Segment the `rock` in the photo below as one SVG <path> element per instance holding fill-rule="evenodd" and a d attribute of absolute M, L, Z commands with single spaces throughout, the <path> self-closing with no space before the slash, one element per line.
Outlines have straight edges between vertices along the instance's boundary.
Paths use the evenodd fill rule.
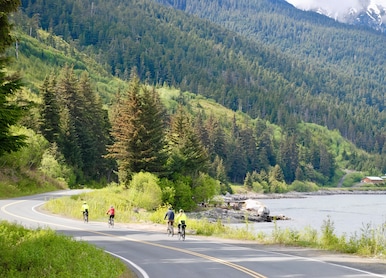
<path fill-rule="evenodd" d="M 276 216 L 270 216 L 270 211 L 268 207 L 261 201 L 255 198 L 263 196 L 259 194 L 252 195 L 236 195 L 226 194 L 226 196 L 222 196 L 224 201 L 222 205 L 218 207 L 212 208 L 208 208 L 199 212 L 189 213 L 187 217 L 199 219 L 206 218 L 211 222 L 215 222 L 219 220 L 223 222 L 232 223 L 245 223 L 246 221 L 255 222 L 270 222 L 273 220 L 285 220 L 290 219 L 282 215 Z"/>

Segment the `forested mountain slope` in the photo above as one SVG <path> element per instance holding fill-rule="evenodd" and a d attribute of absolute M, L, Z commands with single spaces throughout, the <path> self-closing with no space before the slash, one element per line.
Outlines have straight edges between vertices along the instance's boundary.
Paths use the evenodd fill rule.
<path fill-rule="evenodd" d="M 201 167 L 207 165 L 202 169 L 225 185 L 230 181 L 240 183 L 246 180 L 248 186 L 258 191 L 281 192 L 294 189 L 287 186 L 295 182 L 299 188 L 309 187 L 315 189 L 316 185 L 335 185 L 345 168 L 375 174 L 381 173 L 385 159 L 378 155 L 368 155 L 343 139 L 339 133 L 313 124 L 293 123 L 282 128 L 259 118 L 253 119 L 244 113 L 234 112 L 211 100 L 175 88 L 157 86 L 157 91 L 160 95 L 166 110 L 165 121 L 170 124 L 164 130 L 169 132 L 168 142 L 174 142 L 176 134 L 189 134 L 193 144 L 177 157 L 189 156 L 186 165 L 184 158 L 172 167 L 172 173 L 180 173 L 191 174 L 194 165 Z M 75 186 L 78 182 L 110 180 L 115 164 L 103 159 L 108 138 L 109 126 L 123 121 L 117 121 L 113 116 L 115 112 L 126 110 L 116 108 L 117 96 L 128 93 L 133 86 L 132 76 L 128 83 L 110 75 L 105 71 L 92 59 L 58 37 L 37 29 L 33 37 L 18 31 L 14 34 L 18 41 L 18 53 L 11 69 L 22 73 L 25 86 L 22 94 L 35 98 L 27 116 L 21 123 L 36 135 L 29 138 L 31 145 L 19 154 L 24 164 L 67 181 L 70 186 Z M 208 163 L 192 162 L 191 147 L 204 145 Z M 101 96 L 111 115 L 108 123 L 105 109 L 101 109 L 99 98 L 95 97 L 95 93 Z M 1 160 L 11 162 L 10 168 L 16 168 L 13 161 L 22 161 L 11 154 Z M 179 126 L 172 123 L 180 123 L 188 128 L 181 130 Z M 173 152 L 168 154 L 170 159 L 176 158 Z M 260 186 L 253 186 L 255 180 L 260 182 Z M 175 143 L 171 143 L 170 148 L 175 151 Z M 147 117 L 144 124 L 152 123 Z M 137 145 L 134 153 L 139 154 Z M 10 48 L 9 54 L 15 54 Z M 147 164 L 139 169 L 146 169 Z M 141 123 L 134 126 L 142 127 Z M 38 147 L 36 141 L 41 142 Z"/>
<path fill-rule="evenodd" d="M 156 0 L 168 6 L 175 8 L 211 21 L 257 42 L 286 55 L 284 61 L 271 61 L 264 65 L 278 70 L 285 78 L 298 84 L 308 85 L 307 90 L 313 94 L 330 94 L 340 105 L 344 103 L 357 108 L 342 108 L 341 112 L 347 114 L 359 114 L 350 110 L 363 110 L 367 106 L 372 107 L 364 113 L 373 118 L 384 117 L 383 113 L 377 114 L 384 111 L 384 87 L 385 73 L 384 66 L 386 57 L 384 47 L 386 40 L 386 35 L 364 28 L 362 29 L 337 22 L 325 16 L 312 12 L 305 12 L 297 9 L 283 0 L 202 1 L 198 0 Z M 332 116 L 331 120 L 310 119 L 303 115 L 302 119 L 309 121 L 318 121 L 330 127 L 338 128 L 345 136 L 365 148 L 358 133 L 350 134 L 338 123 L 332 123 L 340 118 Z M 292 61 L 292 65 L 287 65 L 286 60 Z M 354 129 L 364 129 L 355 125 Z M 383 126 L 380 120 L 379 129 Z M 375 115 L 371 112 L 374 107 Z M 342 121 L 348 123 L 343 117 Z M 375 134 L 380 130 L 374 130 Z"/>
<path fill-rule="evenodd" d="M 254 117 L 261 117 L 289 129 L 298 121 L 313 122 L 339 131 L 358 146 L 368 151 L 382 153 L 385 142 L 384 123 L 386 119 L 384 110 L 383 83 L 385 79 L 383 67 L 386 57 L 383 47 L 386 37 L 340 24 L 320 15 L 302 12 L 282 1 L 265 0 L 253 1 L 161 1 L 168 6 L 145 0 L 82 1 L 66 0 L 61 2 L 24 1 L 22 10 L 31 20 L 19 20 L 25 30 L 32 31 L 39 26 L 61 36 L 79 49 L 83 50 L 109 69 L 111 73 L 126 80 L 131 68 L 137 66 L 140 78 L 154 84 L 168 84 L 209 97 L 230 108 L 243 111 Z M 185 12 L 194 13 L 206 19 L 190 16 Z M 187 12 L 178 11 L 171 7 L 180 8 Z"/>

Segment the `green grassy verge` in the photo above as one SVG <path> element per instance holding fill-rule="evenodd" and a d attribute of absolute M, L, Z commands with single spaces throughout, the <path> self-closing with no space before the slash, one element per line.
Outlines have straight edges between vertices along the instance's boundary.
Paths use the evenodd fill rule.
<path fill-rule="evenodd" d="M 4 167 L 4 165 L 0 171 L 0 198 L 11 198 L 24 196 L 37 194 L 56 190 L 65 189 L 66 185 L 56 180 L 43 175 L 35 171 L 30 170 L 26 168 L 21 168 L 17 170 L 10 167 Z"/>
<path fill-rule="evenodd" d="M 56 234 L 55 231 L 44 229 L 30 230 L 16 224 L 11 224 L 4 221 L 0 223 L 0 266 L 0 277 L 71 277 L 104 277 L 109 278 L 113 277 L 128 278 L 136 277 L 126 266 L 122 261 L 110 255 L 90 244 L 84 242 L 80 242 L 66 236 Z"/>
<path fill-rule="evenodd" d="M 262 244 L 279 244 L 314 248 L 369 257 L 386 258 L 386 221 L 381 227 L 375 227 L 368 225 L 362 230 L 360 234 L 337 236 L 334 232 L 334 224 L 330 219 L 326 219 L 320 231 L 311 228 L 307 228 L 301 231 L 296 230 L 275 228 L 272 234 L 266 234 L 261 232 L 255 233 L 247 222 L 243 228 L 233 228 L 220 221 L 211 224 L 207 219 L 189 219 L 187 232 L 192 231 L 197 235 L 212 236 L 242 240 L 252 240 Z M 87 200 L 90 207 L 90 216 L 91 221 L 107 221 L 105 213 L 110 204 L 116 206 L 116 221 L 122 223 L 133 223 L 137 222 L 146 223 L 165 223 L 163 219 L 167 210 L 167 206 L 160 206 L 156 211 L 145 211 L 132 207 L 130 203 L 130 197 L 124 188 L 115 186 L 111 186 L 106 188 L 95 190 L 91 192 L 80 195 L 51 200 L 45 204 L 45 209 L 68 217 L 78 218 L 82 217 L 80 210 L 82 204 L 82 200 Z"/>

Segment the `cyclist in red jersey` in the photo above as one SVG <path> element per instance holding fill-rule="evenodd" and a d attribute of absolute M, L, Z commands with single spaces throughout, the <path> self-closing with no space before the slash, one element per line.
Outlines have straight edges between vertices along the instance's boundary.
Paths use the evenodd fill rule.
<path fill-rule="evenodd" d="M 105 213 L 108 214 L 109 214 L 109 220 L 114 219 L 115 214 L 115 210 L 113 206 L 111 205 L 110 209 Z"/>

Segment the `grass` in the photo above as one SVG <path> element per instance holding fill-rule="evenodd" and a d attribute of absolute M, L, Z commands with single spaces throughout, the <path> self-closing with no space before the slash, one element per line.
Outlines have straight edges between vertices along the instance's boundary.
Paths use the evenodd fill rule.
<path fill-rule="evenodd" d="M 58 214 L 68 217 L 82 219 L 82 215 L 81 208 L 83 201 L 87 201 L 89 208 L 89 221 L 107 221 L 107 217 L 106 213 L 110 206 L 113 205 L 116 212 L 115 221 L 123 223 L 126 222 L 137 222 L 141 220 L 149 220 L 150 213 L 143 211 L 132 206 L 128 190 L 120 186 L 109 186 L 102 189 L 94 190 L 90 192 L 57 199 L 53 199 L 46 203 L 43 208 L 52 212 Z"/>
<path fill-rule="evenodd" d="M 386 258 L 386 222 L 380 227 L 375 227 L 368 225 L 363 228 L 360 234 L 337 236 L 334 232 L 334 224 L 330 219 L 326 219 L 320 231 L 310 228 L 306 228 L 302 231 L 290 229 L 281 229 L 276 226 L 272 233 L 273 234 L 257 233 L 246 222 L 244 227 L 233 228 L 220 221 L 215 222 L 211 222 L 206 219 L 189 219 L 187 233 L 192 230 L 196 235 L 211 236 L 242 240 L 252 240 L 262 244 L 279 244 L 295 246 L 308 247 L 370 257 Z M 115 186 L 111 186 L 106 188 L 97 190 L 80 195 L 51 200 L 45 204 L 45 209 L 69 217 L 82 218 L 80 208 L 83 200 L 87 200 L 90 207 L 91 220 L 102 221 L 107 220 L 105 212 L 111 203 L 116 206 L 116 221 L 122 223 L 133 223 L 137 222 L 146 223 L 164 223 L 164 216 L 167 210 L 167 205 L 161 206 L 154 211 L 142 211 L 131 206 L 130 201 L 130 197 L 125 189 Z"/>
<path fill-rule="evenodd" d="M 40 174 L 35 171 L 30 170 L 26 168 L 21 168 L 17 171 L 10 167 L 3 166 L 0 170 L 0 196 L 3 196 L 7 198 L 10 198 L 37 194 L 66 188 L 65 185 L 54 179 L 44 176 L 44 177 Z"/>
<path fill-rule="evenodd" d="M 62 235 L 58 235 L 55 231 L 44 229 L 30 230 L 16 224 L 12 224 L 4 221 L 0 223 L 0 257 L 0 277 L 28 277 L 32 278 L 37 277 L 104 277 L 109 278 L 113 277 L 128 278 L 136 277 L 126 266 L 122 261 L 109 255 L 102 250 L 88 243 L 76 241 L 70 237 Z"/>
<path fill-rule="evenodd" d="M 0 247 L 2 251 L 0 255 L 0 277 L 106 277 L 129 278 L 136 276 L 118 259 L 111 256 L 89 243 L 76 241 L 70 237 L 59 235 L 51 230 L 28 230 L 18 225 L 0 221 Z M 368 257 L 386 258 L 386 223 L 380 227 L 365 225 L 359 236 L 355 234 L 349 237 L 345 235 L 337 237 L 334 232 L 334 223 L 329 219 L 325 220 L 320 232 L 309 227 L 301 231 L 290 229 L 281 229 L 276 226 L 271 234 L 257 233 L 246 222 L 244 227 L 233 228 L 219 221 L 211 222 L 206 219 L 189 219 L 187 233 L 192 231 L 198 235 L 253 241 L 260 244 L 277 244 L 293 246 L 308 247 Z M 168 206 L 164 205 L 153 211 L 145 211 L 132 206 L 128 192 L 124 187 L 110 186 L 105 188 L 73 196 L 50 200 L 44 205 L 44 209 L 66 217 L 82 219 L 81 206 L 84 199 L 88 202 L 90 209 L 90 221 L 107 221 L 106 212 L 110 205 L 114 205 L 116 209 L 116 221 L 122 223 L 146 222 L 151 223 L 165 223 L 163 219 Z"/>
<path fill-rule="evenodd" d="M 386 259 L 386 221 L 383 225 L 374 227 L 369 224 L 362 229 L 360 234 L 355 233 L 354 235 L 348 236 L 345 234 L 341 236 L 337 236 L 334 232 L 334 223 L 328 217 L 324 222 L 320 231 L 318 231 L 309 227 L 301 231 L 290 229 L 279 229 L 276 225 L 271 237 L 264 237 L 264 243 L 270 243 L 304 247 L 309 247 L 319 249 L 332 251 L 349 254 L 353 254 L 365 257 L 374 257 L 382 259 Z"/>

